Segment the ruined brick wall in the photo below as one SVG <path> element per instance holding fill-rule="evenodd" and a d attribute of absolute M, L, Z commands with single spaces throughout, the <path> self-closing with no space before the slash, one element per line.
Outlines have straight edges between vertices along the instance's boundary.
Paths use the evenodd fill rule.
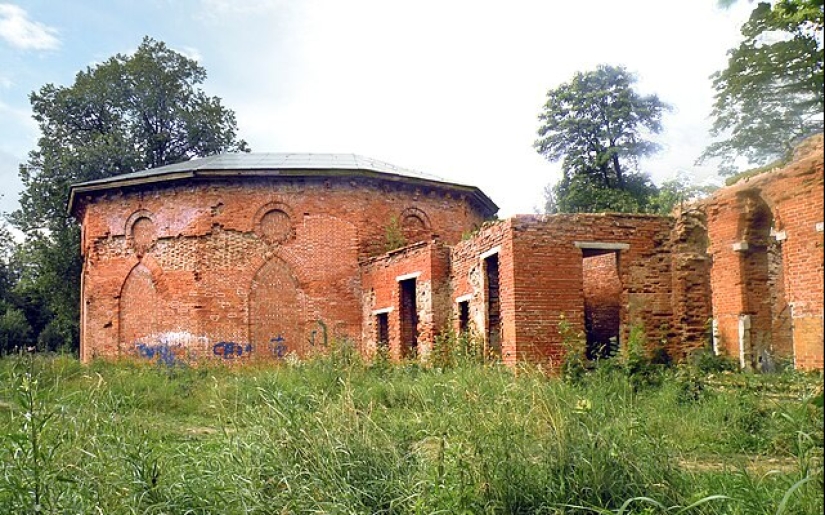
<path fill-rule="evenodd" d="M 455 242 L 483 221 L 479 209 L 467 199 L 448 192 L 368 179 L 247 179 L 235 181 L 194 182 L 96 194 L 86 201 L 81 213 L 84 262 L 81 319 L 81 356 L 84 361 L 96 356 L 133 356 L 171 360 L 213 358 L 280 358 L 290 352 L 305 354 L 334 336 L 360 338 L 362 317 L 359 260 L 384 250 L 387 228 L 395 219 L 410 238 L 437 236 L 447 242 Z"/>
<path fill-rule="evenodd" d="M 601 214 L 577 214 L 571 215 L 520 216 L 512 219 L 514 270 L 516 344 L 520 359 L 558 364 L 564 354 L 558 322 L 564 317 L 575 332 L 584 331 L 585 302 L 584 297 L 583 261 L 586 251 L 598 252 L 609 246 L 618 247 L 618 274 L 622 289 L 620 299 L 620 344 L 625 344 L 632 325 L 639 325 L 650 343 L 667 340 L 669 353 L 679 354 L 679 342 L 672 339 L 671 271 L 669 237 L 673 222 L 670 218 L 644 215 Z"/>
<path fill-rule="evenodd" d="M 515 364 L 520 359 L 516 345 L 515 298 L 511 220 L 505 220 L 486 225 L 471 237 L 455 245 L 451 250 L 451 315 L 454 331 L 459 332 L 459 315 L 460 303 L 467 303 L 469 314 L 469 331 L 485 342 L 485 351 L 491 354 L 499 354 L 503 362 L 509 365 Z M 497 256 L 498 288 L 497 292 L 498 298 L 497 307 L 500 319 L 496 327 L 491 325 L 488 307 L 490 303 L 489 272 L 485 264 Z"/>
<path fill-rule="evenodd" d="M 713 314 L 717 329 L 717 344 L 721 351 L 738 358 L 746 368 L 771 366 L 770 360 L 788 355 L 791 347 L 796 368 L 823 368 L 823 155 L 822 134 L 807 141 L 792 163 L 782 169 L 755 176 L 723 189 L 698 205 L 707 215 L 710 244 L 708 252 L 712 257 L 711 283 L 713 294 Z"/>
<path fill-rule="evenodd" d="M 363 261 L 361 269 L 362 295 L 362 340 L 367 354 L 373 354 L 379 342 L 377 316 L 382 313 L 388 317 L 388 345 L 390 357 L 397 359 L 419 355 L 425 359 L 431 349 L 435 336 L 446 328 L 449 305 L 449 249 L 437 240 L 415 244 Z M 405 333 L 402 318 L 405 314 L 400 281 L 414 281 L 415 288 L 416 330 L 414 335 Z M 410 338 L 416 338 L 414 353 L 410 348 Z"/>
<path fill-rule="evenodd" d="M 689 207 L 675 212 L 675 223 L 670 242 L 673 279 L 672 283 L 673 327 L 681 349 L 676 357 L 681 359 L 694 350 L 706 349 L 711 345 L 712 318 L 710 275 L 712 261 L 707 251 L 709 243 L 707 232 L 707 219 L 704 212 L 700 209 Z"/>

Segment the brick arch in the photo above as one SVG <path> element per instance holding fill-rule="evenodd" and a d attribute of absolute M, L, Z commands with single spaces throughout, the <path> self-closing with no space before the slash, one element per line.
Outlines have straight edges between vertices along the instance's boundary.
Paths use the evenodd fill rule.
<path fill-rule="evenodd" d="M 770 369 L 774 357 L 792 355 L 792 333 L 790 308 L 785 295 L 784 260 L 781 241 L 777 241 L 772 231 L 776 229 L 777 222 L 770 205 L 758 190 L 749 190 L 739 195 L 740 213 L 737 230 L 740 252 L 739 266 L 742 279 L 741 294 L 742 316 L 740 334 L 740 358 L 745 368 Z"/>
<path fill-rule="evenodd" d="M 263 352 L 274 352 L 278 358 L 286 352 L 296 351 L 300 354 L 304 349 L 302 334 L 303 310 L 303 299 L 298 282 L 289 265 L 279 257 L 272 257 L 261 266 L 254 275 L 249 290 L 249 342 L 256 348 L 259 355 Z"/>
<path fill-rule="evenodd" d="M 158 229 L 156 225 L 154 214 L 150 211 L 145 209 L 140 209 L 133 212 L 127 219 L 124 226 L 124 233 L 127 239 L 128 244 L 134 249 L 137 255 L 141 256 L 149 250 L 158 238 Z"/>
<path fill-rule="evenodd" d="M 432 237 L 432 226 L 429 217 L 423 210 L 413 207 L 404 209 L 399 217 L 399 224 L 403 235 L 407 244 L 411 243 L 428 240 Z"/>
<path fill-rule="evenodd" d="M 126 277 L 121 288 L 118 303 L 118 337 L 119 347 L 128 349 L 142 343 L 151 343 L 150 339 L 158 330 L 159 320 L 158 305 L 160 298 L 152 272 L 144 263 L 140 262 L 134 266 Z"/>

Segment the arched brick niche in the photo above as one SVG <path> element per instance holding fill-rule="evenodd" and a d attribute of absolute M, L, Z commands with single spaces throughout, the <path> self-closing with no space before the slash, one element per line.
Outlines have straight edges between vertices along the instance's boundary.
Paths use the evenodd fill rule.
<path fill-rule="evenodd" d="M 249 341 L 258 354 L 262 352 L 273 354 L 277 358 L 283 357 L 286 353 L 294 351 L 299 353 L 303 351 L 302 325 L 304 321 L 302 296 L 299 290 L 298 283 L 289 266 L 278 257 L 272 257 L 257 272 L 252 281 L 249 292 Z"/>
<path fill-rule="evenodd" d="M 130 349 L 140 344 L 151 343 L 153 336 L 158 332 L 158 315 L 157 311 L 158 297 L 156 285 L 149 268 L 142 263 L 138 263 L 130 272 L 124 282 L 120 292 L 118 309 L 119 329 L 119 340 L 121 349 Z"/>
<path fill-rule="evenodd" d="M 125 229 L 125 233 L 131 246 L 136 254 L 140 256 L 148 252 L 157 239 L 158 236 L 153 214 L 146 210 L 140 210 L 133 213 L 127 220 Z"/>
<path fill-rule="evenodd" d="M 432 237 L 432 228 L 430 220 L 427 214 L 423 210 L 413 207 L 411 207 L 404 210 L 399 217 L 399 223 L 402 234 L 407 244 L 411 243 L 428 240 Z"/>

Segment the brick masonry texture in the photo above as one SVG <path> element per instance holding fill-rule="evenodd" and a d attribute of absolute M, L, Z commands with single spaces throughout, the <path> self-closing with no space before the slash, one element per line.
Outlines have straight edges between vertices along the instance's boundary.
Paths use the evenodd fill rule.
<path fill-rule="evenodd" d="M 792 358 L 798 369 L 823 369 L 823 139 L 821 133 L 802 144 L 791 163 L 783 168 L 743 180 L 720 191 L 697 206 L 707 217 L 708 253 L 712 260 L 711 279 L 713 314 L 717 327 L 717 344 L 721 351 L 738 358 L 746 369 L 769 367 L 774 358 Z"/>
<path fill-rule="evenodd" d="M 565 319 L 574 331 L 586 334 L 592 350 L 614 338 L 624 347 L 634 327 L 643 333 L 650 351 L 659 346 L 677 361 L 711 346 L 740 360 L 744 368 L 769 369 L 785 358 L 804 370 L 823 368 L 823 153 L 821 135 L 807 142 L 787 167 L 744 180 L 669 216 L 608 214 L 518 215 L 505 220 L 483 222 L 484 208 L 452 189 L 369 177 L 248 177 L 182 181 L 106 189 L 85 194 L 74 214 L 82 221 L 83 277 L 81 335 L 81 359 L 133 357 L 164 361 L 281 359 L 291 353 L 301 356 L 323 350 L 335 337 L 353 340 L 368 357 L 384 344 L 393 359 L 417 357 L 426 360 L 438 335 L 448 330 L 459 331 L 463 306 L 469 330 L 508 365 L 526 361 L 557 367 L 565 355 L 558 324 Z M 400 232 L 407 246 L 386 252 L 393 232 Z"/>
<path fill-rule="evenodd" d="M 344 180 L 252 179 L 234 182 L 216 181 L 116 190 L 91 196 L 82 209 L 84 261 L 81 358 L 132 356 L 169 359 L 244 359 L 281 358 L 291 351 L 303 356 L 336 337 L 362 340 L 362 289 L 359 261 L 384 251 L 387 227 L 395 219 L 407 238 L 434 238 L 453 244 L 483 221 L 478 209 L 468 200 L 449 192 L 365 179 Z M 422 336 L 428 336 L 440 319 L 422 318 Z"/>

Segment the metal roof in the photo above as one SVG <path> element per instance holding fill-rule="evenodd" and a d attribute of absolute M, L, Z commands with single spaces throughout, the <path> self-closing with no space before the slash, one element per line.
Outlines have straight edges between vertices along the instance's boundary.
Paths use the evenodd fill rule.
<path fill-rule="evenodd" d="M 198 177 L 211 177 L 216 178 L 254 176 L 315 177 L 322 176 L 363 176 L 404 182 L 423 183 L 465 191 L 478 200 L 489 216 L 499 210 L 495 203 L 477 187 L 450 182 L 440 177 L 400 167 L 378 160 L 354 154 L 276 153 L 225 153 L 131 173 L 71 185 L 68 209 L 73 212 L 76 195 L 120 187 L 133 186 Z"/>

